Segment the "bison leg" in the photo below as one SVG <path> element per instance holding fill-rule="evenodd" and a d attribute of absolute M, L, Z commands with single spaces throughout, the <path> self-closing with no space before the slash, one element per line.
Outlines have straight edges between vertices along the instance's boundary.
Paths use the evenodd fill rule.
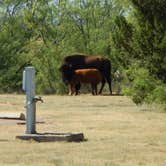
<path fill-rule="evenodd" d="M 92 93 L 93 95 L 97 95 L 97 84 L 91 84 L 92 89 Z"/>
<path fill-rule="evenodd" d="M 95 93 L 95 95 L 99 94 L 97 92 L 97 85 L 96 83 L 94 87 Z"/>
<path fill-rule="evenodd" d="M 69 95 L 73 95 L 76 90 L 75 89 L 75 85 L 70 85 L 69 88 Z"/>
<path fill-rule="evenodd" d="M 69 91 L 68 95 L 71 95 L 72 91 L 71 89 L 72 89 L 71 85 L 68 86 Z"/>
<path fill-rule="evenodd" d="M 91 84 L 92 91 L 92 95 L 95 95 L 94 90 L 94 84 Z"/>
<path fill-rule="evenodd" d="M 104 78 L 103 78 L 101 86 L 99 93 L 100 94 L 102 94 L 102 91 L 104 87 L 105 83 L 106 82 Z"/>
<path fill-rule="evenodd" d="M 79 91 L 81 87 L 80 81 L 79 83 L 75 85 L 75 93 L 76 91 L 75 95 L 78 95 Z"/>
<path fill-rule="evenodd" d="M 110 95 L 112 95 L 112 87 L 111 89 L 112 84 L 111 86 L 112 81 L 110 76 L 106 77 L 108 85 L 109 85 Z"/>
<path fill-rule="evenodd" d="M 104 85 L 107 80 L 108 86 L 109 84 L 110 95 L 112 95 L 112 91 L 111 84 L 112 84 L 111 73 L 109 71 L 108 73 L 104 73 L 105 78 L 102 82 L 102 85 L 103 85 L 100 90 L 100 92 L 102 92 L 102 88 L 104 87 L 103 83 Z M 106 81 L 105 80 L 106 78 Z"/>
<path fill-rule="evenodd" d="M 111 81 L 112 83 L 111 74 L 111 64 L 109 60 L 105 60 L 102 73 L 103 73 L 104 77 L 106 80 L 109 86 L 110 94 L 111 95 L 112 94 Z"/>

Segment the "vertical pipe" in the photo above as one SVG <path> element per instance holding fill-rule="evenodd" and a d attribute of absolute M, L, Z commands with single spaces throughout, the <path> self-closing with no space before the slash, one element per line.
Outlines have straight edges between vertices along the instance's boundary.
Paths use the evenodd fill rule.
<path fill-rule="evenodd" d="M 35 71 L 34 67 L 25 67 L 25 83 L 26 99 L 26 134 L 35 134 L 36 132 L 36 106 L 34 101 L 33 100 L 35 96 Z"/>

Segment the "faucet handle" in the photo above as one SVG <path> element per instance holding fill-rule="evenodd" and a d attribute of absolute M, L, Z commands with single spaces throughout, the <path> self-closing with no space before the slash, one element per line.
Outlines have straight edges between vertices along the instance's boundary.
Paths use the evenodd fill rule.
<path fill-rule="evenodd" d="M 42 104 L 44 102 L 42 98 L 40 97 L 42 96 L 36 96 L 33 98 L 33 102 L 36 102 L 41 101 Z"/>

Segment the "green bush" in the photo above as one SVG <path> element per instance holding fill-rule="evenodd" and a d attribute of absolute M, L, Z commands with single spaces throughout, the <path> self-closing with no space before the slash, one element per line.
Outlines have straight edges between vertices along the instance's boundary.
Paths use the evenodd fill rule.
<path fill-rule="evenodd" d="M 166 85 L 160 81 L 157 80 L 152 77 L 147 69 L 143 67 L 138 63 L 134 63 L 134 64 L 130 66 L 128 70 L 126 71 L 126 75 L 128 79 L 128 83 L 126 87 L 123 89 L 123 93 L 131 97 L 134 103 L 138 104 L 149 103 L 154 103 L 152 102 L 159 103 L 166 103 Z"/>
<path fill-rule="evenodd" d="M 166 85 L 165 85 L 161 83 L 158 83 L 160 84 L 156 86 L 156 87 L 152 92 L 147 98 L 147 101 L 151 103 L 152 102 L 154 102 L 162 104 L 166 104 Z"/>

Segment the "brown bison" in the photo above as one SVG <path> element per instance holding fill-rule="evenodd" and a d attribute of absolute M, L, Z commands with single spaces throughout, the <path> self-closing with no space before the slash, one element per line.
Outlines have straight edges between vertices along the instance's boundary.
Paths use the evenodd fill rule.
<path fill-rule="evenodd" d="M 89 68 L 94 68 L 98 69 L 101 73 L 103 77 L 102 82 L 102 84 L 99 93 L 101 94 L 106 81 L 107 81 L 109 86 L 110 94 L 112 94 L 111 83 L 111 63 L 109 59 L 100 56 L 92 55 L 74 54 L 75 55 L 70 55 L 65 57 L 63 60 L 62 64 L 60 68 L 60 70 L 62 74 L 62 78 L 65 83 L 67 83 L 71 78 L 73 73 L 68 69 L 70 68 L 74 69 L 73 70 Z M 80 84 L 77 84 L 76 87 L 77 91 L 80 87 Z"/>
<path fill-rule="evenodd" d="M 90 83 L 92 88 L 92 93 L 93 95 L 97 95 L 97 84 L 101 82 L 102 82 L 103 78 L 103 76 L 102 76 L 100 71 L 96 69 L 78 69 L 73 71 L 73 75 L 71 79 L 68 82 L 70 87 L 70 91 L 69 94 L 72 95 L 73 95 L 75 91 L 76 96 L 78 93 L 78 89 L 76 89 L 76 85 L 80 83 L 86 83 L 84 84 Z"/>

